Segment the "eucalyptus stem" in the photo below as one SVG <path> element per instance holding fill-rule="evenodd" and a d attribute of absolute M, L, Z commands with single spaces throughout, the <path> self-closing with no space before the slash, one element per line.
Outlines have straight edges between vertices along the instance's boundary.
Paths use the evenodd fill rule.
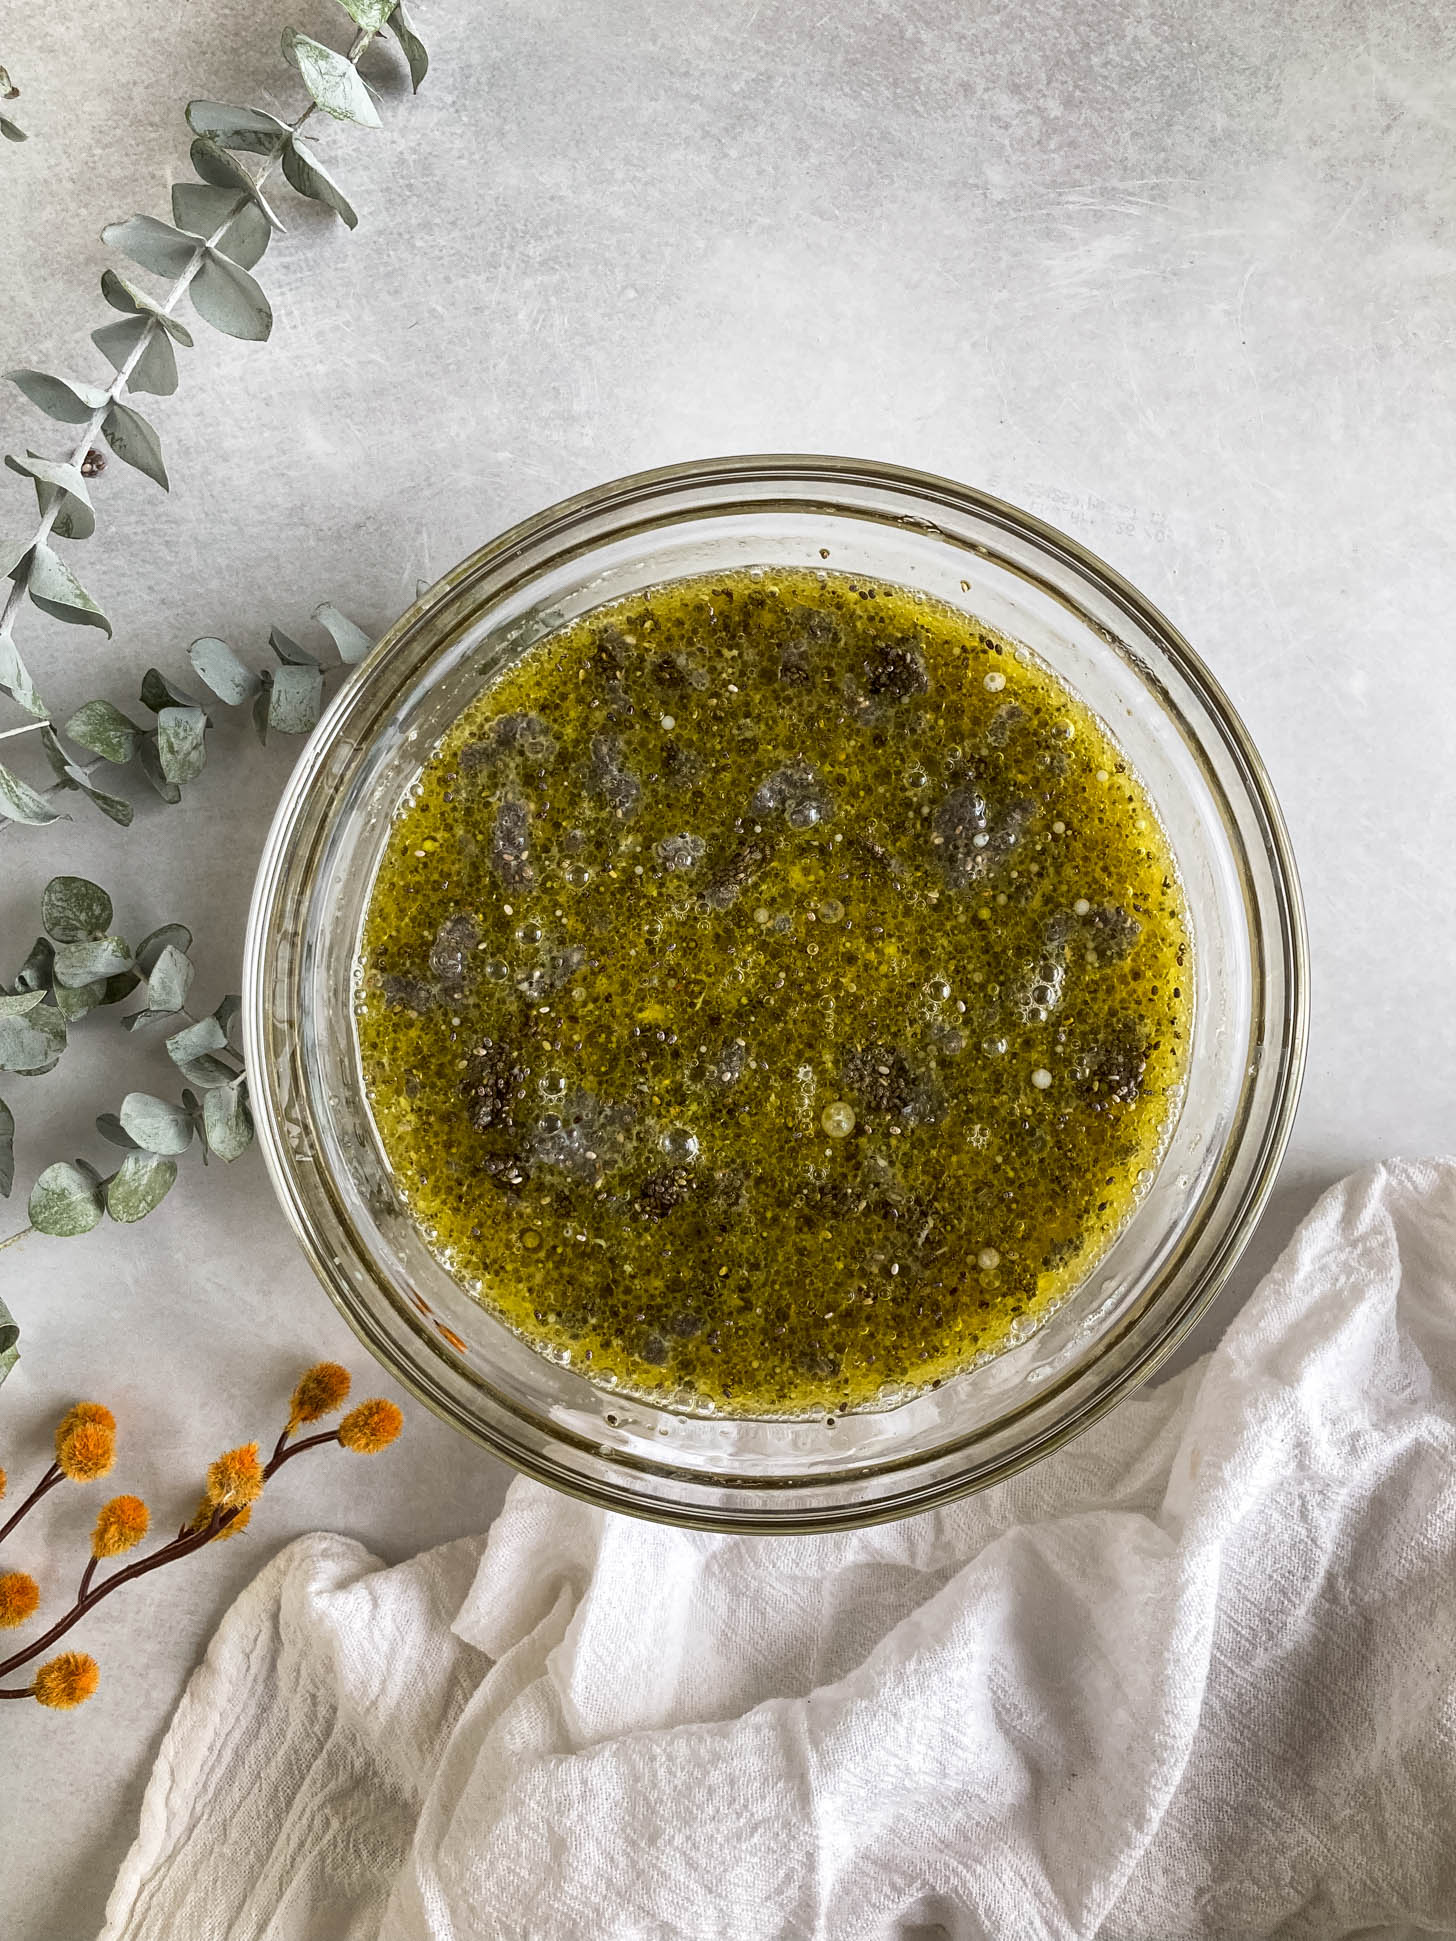
<path fill-rule="evenodd" d="M 163 326 L 158 316 L 149 316 L 132 349 L 105 388 L 102 402 L 94 408 L 68 460 L 71 465 L 79 468 L 100 435 L 109 409 L 119 401 L 129 379 Z M 207 257 L 208 250 L 218 245 L 233 221 L 254 197 L 240 188 L 224 218 L 207 238 L 200 238 L 197 248 L 157 307 L 162 316 L 171 317 Z M 30 542 L 31 562 L 13 579 L 0 610 L 0 640 L 11 635 L 13 620 L 28 591 L 36 548 L 46 543 L 53 529 L 63 501 L 58 492 L 40 517 Z M 287 144 L 320 111 L 313 100 L 262 153 L 263 165 L 250 179 L 254 191 L 260 191 L 278 167 Z M 345 58 L 355 68 L 359 60 L 377 36 L 375 32 L 359 30 Z M 48 715 L 37 725 L 55 727 Z"/>

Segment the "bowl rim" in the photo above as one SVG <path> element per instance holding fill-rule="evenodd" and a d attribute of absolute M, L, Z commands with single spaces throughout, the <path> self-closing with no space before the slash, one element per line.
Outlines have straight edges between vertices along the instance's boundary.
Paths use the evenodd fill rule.
<path fill-rule="evenodd" d="M 619 1513 L 686 1527 L 755 1534 L 802 1534 L 885 1522 L 940 1505 L 1014 1475 L 1084 1432 L 1158 1369 L 1189 1334 L 1226 1284 L 1270 1197 L 1295 1120 L 1307 1053 L 1310 991 L 1307 929 L 1298 871 L 1282 811 L 1262 758 L 1221 684 L 1176 626 L 1124 576 L 1067 534 L 1011 503 L 942 475 L 879 461 L 821 454 L 765 453 L 690 460 L 623 475 L 553 503 L 488 540 L 422 592 L 345 678 L 298 756 L 266 837 L 250 902 L 244 955 L 243 1032 L 252 1114 L 271 1185 L 314 1273 L 357 1338 L 399 1383 L 435 1414 L 513 1467 L 570 1496 Z M 265 949 L 271 917 L 292 856 L 292 837 L 318 778 L 321 756 L 360 697 L 376 683 L 428 614 L 482 575 L 497 572 L 590 517 L 633 505 L 650 517 L 654 499 L 733 482 L 889 489 L 932 509 L 937 500 L 1032 542 L 1130 613 L 1193 690 L 1231 758 L 1264 847 L 1279 925 L 1258 935 L 1280 949 L 1284 1005 L 1277 1043 L 1271 1016 L 1264 1052 L 1279 1059 L 1276 1087 L 1240 1197 L 1219 1225 L 1217 1244 L 1179 1303 L 1124 1365 L 1107 1372 L 1077 1407 L 1007 1454 L 947 1476 L 915 1481 L 915 1467 L 945 1453 L 944 1449 L 907 1460 L 904 1486 L 875 1501 L 733 1511 L 649 1498 L 580 1473 L 464 1411 L 404 1357 L 330 1258 L 299 1191 L 267 1050 Z M 616 1454 L 617 1473 L 656 1469 Z M 705 1483 L 707 1476 L 671 1468 L 678 1481 Z M 761 1495 L 772 1486 L 760 1479 L 742 1491 Z M 552 1440 L 576 1440 L 553 1424 Z M 758 499 L 755 510 L 772 511 L 772 500 Z"/>

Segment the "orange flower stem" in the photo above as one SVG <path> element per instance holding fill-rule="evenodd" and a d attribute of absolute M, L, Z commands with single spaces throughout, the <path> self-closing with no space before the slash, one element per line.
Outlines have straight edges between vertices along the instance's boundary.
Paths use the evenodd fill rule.
<path fill-rule="evenodd" d="M 241 1513 L 241 1507 L 215 1510 L 208 1523 L 198 1531 L 186 1530 L 151 1556 L 116 1571 L 97 1584 L 87 1586 L 93 1568 L 89 1565 L 75 1604 L 44 1635 L 0 1663 L 1 1677 L 29 1662 L 72 1628 L 90 1609 L 121 1586 L 192 1553 L 206 1545 Z M 309 1449 L 338 1441 L 337 1430 L 309 1437 L 276 1451 L 263 1472 L 268 1479 L 287 1461 Z M 18 1691 L 5 1696 L 30 1696 Z"/>
<path fill-rule="evenodd" d="M 281 1461 L 291 1430 L 291 1423 L 285 1423 L 273 1451 L 264 1474 L 272 1474 L 276 1464 Z"/>
<path fill-rule="evenodd" d="M 82 1575 L 77 1595 L 77 1603 L 83 1602 L 86 1598 L 99 1560 L 93 1555 L 88 1561 Z"/>
<path fill-rule="evenodd" d="M 0 1541 L 4 1540 L 34 1505 L 42 1499 L 45 1494 L 63 1480 L 63 1473 L 58 1464 L 52 1463 L 30 1494 L 26 1497 L 0 1529 Z"/>
<path fill-rule="evenodd" d="M 239 1513 L 235 1510 L 217 1510 L 204 1528 L 171 1542 L 149 1557 L 113 1573 L 86 1593 L 42 1636 L 0 1663 L 0 1677 L 18 1668 L 47 1648 L 70 1629 L 98 1603 L 124 1584 L 193 1552 L 209 1541 Z"/>
<path fill-rule="evenodd" d="M 320 1433 L 303 1439 L 289 1446 L 277 1449 L 264 1470 L 265 1477 L 270 1478 L 284 1463 L 307 1450 L 338 1441 L 338 1430 Z"/>
<path fill-rule="evenodd" d="M 35 1694 L 35 1685 L 25 1688 L 0 1688 L 0 1699 L 18 1699 L 33 1698 Z"/>

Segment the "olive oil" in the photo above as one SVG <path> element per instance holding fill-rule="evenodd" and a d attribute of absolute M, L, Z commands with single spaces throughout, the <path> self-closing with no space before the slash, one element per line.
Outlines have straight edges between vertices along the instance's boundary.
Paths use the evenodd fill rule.
<path fill-rule="evenodd" d="M 749 1415 L 838 1411 L 897 1399 L 1007 1345 L 1080 1279 L 1129 1215 L 1175 1113 L 1191 1020 L 1191 947 L 1177 872 L 1150 799 L 1104 728 L 1043 665 L 954 610 L 890 584 L 833 573 L 757 570 L 669 583 L 568 624 L 491 683 L 430 756 L 394 822 L 365 916 L 357 986 L 357 1041 L 371 1112 L 400 1190 L 429 1245 L 451 1272 L 528 1341 L 590 1377 L 672 1406 Z"/>

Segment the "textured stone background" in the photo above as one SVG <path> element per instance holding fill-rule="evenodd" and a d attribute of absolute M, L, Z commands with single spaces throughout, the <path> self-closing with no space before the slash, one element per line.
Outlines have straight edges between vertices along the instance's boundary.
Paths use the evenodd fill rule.
<path fill-rule="evenodd" d="M 271 618 L 295 629 L 329 596 L 374 628 L 484 536 L 559 496 L 640 466 L 720 451 L 800 448 L 877 456 L 955 474 L 1035 510 L 1107 557 L 1173 615 L 1228 687 L 1269 761 L 1305 872 L 1317 988 L 1312 1063 L 1294 1146 L 1263 1234 L 1202 1335 L 1208 1340 L 1323 1182 L 1372 1155 L 1450 1146 L 1456 697 L 1451 638 L 1456 292 L 1456 29 L 1442 4 L 1242 0 L 854 0 L 670 5 L 667 0 L 418 0 L 436 67 L 417 102 L 390 88 L 384 133 L 331 128 L 326 148 L 363 214 L 354 236 L 294 200 L 260 273 L 278 312 L 272 343 L 246 347 L 200 329 L 175 399 L 153 401 L 175 485 L 171 499 L 114 463 L 97 489 L 103 530 L 77 561 L 117 623 L 114 643 L 25 615 L 24 635 L 57 707 L 103 692 L 125 704 L 151 661 L 180 672 L 187 642 L 213 632 L 256 654 Z M 22 1245 L 0 1257 L 0 1284 L 25 1323 L 27 1358 L 0 1398 L 0 1446 L 13 1474 L 39 1463 L 55 1412 L 79 1393 L 105 1394 L 124 1421 L 123 1481 L 180 1515 L 215 1449 L 267 1428 L 299 1364 L 329 1352 L 377 1384 L 296 1254 L 253 1155 L 222 1177 L 190 1178 L 144 1229 Z M 292 1470 L 247 1536 L 105 1608 L 78 1637 L 104 1664 L 102 1695 L 73 1718 L 9 1706 L 1 1723 L 6 1941 L 93 1933 L 167 1715 L 221 1608 L 278 1542 L 317 1524 L 357 1534 L 391 1559 L 484 1523 L 505 1487 L 501 1469 L 412 1409 L 407 1443 L 367 1472 L 344 1458 Z M 0 55 L 25 90 L 14 110 L 33 139 L 0 152 L 2 358 L 98 375 L 100 225 L 135 210 L 161 214 L 186 154 L 183 102 L 195 94 L 295 110 L 301 97 L 276 49 L 286 21 L 342 39 L 343 17 L 317 0 L 55 0 L 8 14 Z M 90 817 L 44 835 L 0 835 L 0 933 L 22 955 L 44 878 L 72 867 L 106 880 L 131 934 L 178 917 L 198 931 L 201 993 L 234 987 L 249 879 L 288 760 L 227 727 L 186 811 L 145 810 L 129 837 Z M 22 1120 L 22 1172 L 85 1144 L 91 1115 L 133 1083 L 162 1088 L 166 1057 L 98 1022 L 79 1036 L 62 1078 L 6 1088 Z M 9 1560 L 37 1564 L 88 1528 L 96 1493 L 73 1492 L 34 1521 Z M 18 397 L 0 402 L 7 449 L 56 440 Z M 11 481 L 0 536 L 24 531 L 25 492 Z"/>

